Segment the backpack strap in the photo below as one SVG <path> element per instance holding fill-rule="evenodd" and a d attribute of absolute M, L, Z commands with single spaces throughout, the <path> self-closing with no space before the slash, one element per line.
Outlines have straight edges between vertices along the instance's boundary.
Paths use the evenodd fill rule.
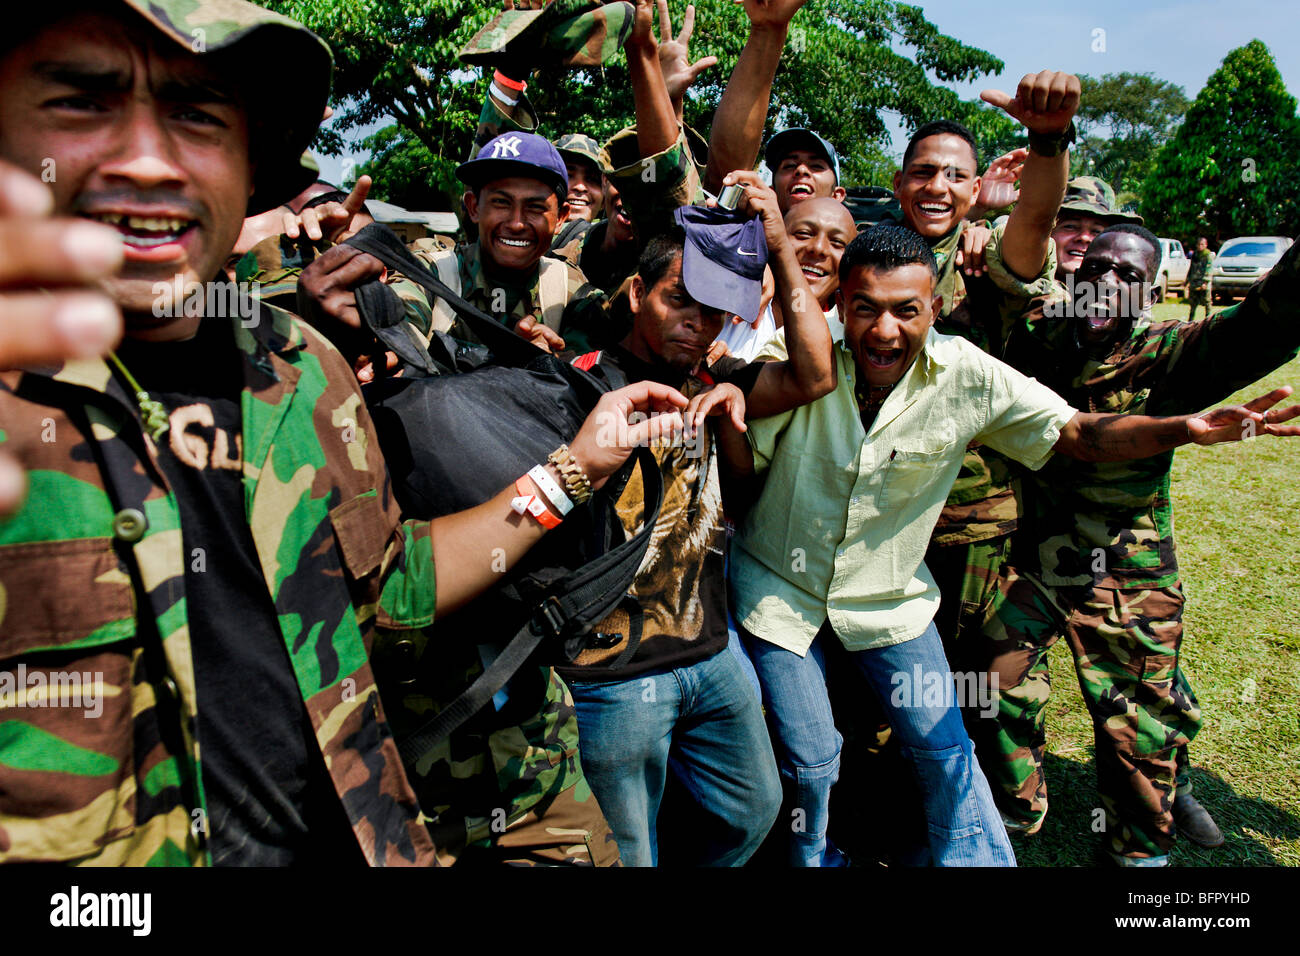
<path fill-rule="evenodd" d="M 412 765 L 487 704 L 544 641 L 585 633 L 628 599 L 627 591 L 644 559 L 663 501 L 662 475 L 656 460 L 647 447 L 636 448 L 632 462 L 641 468 L 646 505 L 646 519 L 638 533 L 565 577 L 487 668 L 457 699 L 399 743 L 399 751 L 405 764 Z M 633 651 L 641 636 L 641 617 L 637 614 L 628 649 L 620 659 L 620 664 Z"/>
<path fill-rule="evenodd" d="M 540 314 L 538 318 L 543 324 L 559 332 L 568 298 L 568 276 L 569 266 L 561 260 L 545 256 L 539 260 L 539 281 L 538 294 Z"/>
<path fill-rule="evenodd" d="M 451 291 L 458 295 L 462 292 L 460 277 L 459 260 L 454 250 L 440 250 L 432 255 L 432 263 L 439 278 Z M 456 316 L 455 311 L 446 299 L 439 297 L 433 301 L 432 331 L 449 332 L 454 324 Z"/>

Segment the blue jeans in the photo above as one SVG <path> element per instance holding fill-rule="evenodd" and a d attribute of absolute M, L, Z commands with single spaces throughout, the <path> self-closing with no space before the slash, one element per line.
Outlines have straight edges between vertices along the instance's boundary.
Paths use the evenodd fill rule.
<path fill-rule="evenodd" d="M 674 773 L 709 816 L 711 824 L 698 840 L 706 866 L 741 866 L 755 852 L 773 824 L 780 807 L 780 786 L 774 757 L 758 699 L 735 653 L 725 650 L 693 665 L 656 671 L 619 682 L 568 682 L 577 708 L 582 770 L 614 833 L 624 866 L 655 866 L 657 861 L 656 823 L 670 762 Z"/>
<path fill-rule="evenodd" d="M 914 772 L 924 798 L 931 863 L 938 866 L 1015 866 L 1014 854 L 985 777 L 974 758 L 973 747 L 951 695 L 939 703 L 923 692 L 931 673 L 938 672 L 942 687 L 953 682 L 936 628 L 931 624 L 920 637 L 894 646 L 852 653 L 850 658 L 876 694 Z M 746 645 L 763 685 L 764 699 L 782 745 L 782 775 L 796 783 L 797 806 L 806 810 L 806 831 L 793 833 L 791 861 L 797 865 L 826 865 L 834 851 L 825 840 L 830 789 L 837 777 L 842 740 L 832 721 L 818 641 L 838 639 L 825 625 L 806 658 L 747 635 Z M 896 674 L 914 678 L 918 664 L 925 678 L 914 693 L 904 693 Z"/>

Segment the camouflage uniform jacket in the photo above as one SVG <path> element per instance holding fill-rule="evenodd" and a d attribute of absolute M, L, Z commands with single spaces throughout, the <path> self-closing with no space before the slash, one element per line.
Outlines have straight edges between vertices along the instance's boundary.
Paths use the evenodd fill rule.
<path fill-rule="evenodd" d="M 1103 357 L 1090 355 L 1076 344 L 1073 319 L 1060 317 L 1068 300 L 1063 289 L 1034 300 L 1008 343 L 1006 360 L 1021 370 L 1034 375 L 1082 411 L 1158 415 L 1191 414 L 1214 405 L 1292 359 L 1300 350 L 1300 251 L 1293 247 L 1265 279 L 1253 286 L 1243 302 L 1198 322 L 1137 322 L 1130 335 Z M 1087 585 L 1111 589 L 1160 589 L 1178 581 L 1170 491 L 1173 451 L 1136 461 L 1091 463 L 1054 456 L 1042 470 L 1025 478 L 1027 532 L 1035 543 L 1043 581 L 1050 586 Z"/>
<path fill-rule="evenodd" d="M 1006 227 L 997 226 L 984 252 L 989 274 L 971 279 L 956 266 L 955 257 L 963 233 L 970 223 L 964 220 L 958 227 L 931 246 L 940 270 L 935 293 L 943 297 L 942 313 L 935 325 L 936 331 L 965 338 L 992 355 L 999 355 L 1010 330 L 1030 299 L 1051 289 L 1056 265 L 1054 246 L 1051 242 L 1041 275 L 1026 283 L 1008 271 L 1002 261 L 1001 247 Z M 932 543 L 940 546 L 968 544 L 1009 534 L 1017 528 L 1018 508 L 1012 485 L 1020 469 L 1015 463 L 988 448 L 971 448 L 967 452 L 932 537 Z"/>
<path fill-rule="evenodd" d="M 29 467 L 29 493 L 19 512 L 0 522 L 0 670 L 48 679 L 72 671 L 103 676 L 102 715 L 34 697 L 0 700 L 0 861 L 40 860 L 98 864 L 202 865 L 210 861 L 203 836 L 204 802 L 197 734 L 200 723 L 186 615 L 221 611 L 186 607 L 180 510 L 158 464 L 156 445 L 142 430 L 136 403 L 101 359 L 0 376 L 0 419 L 5 425 L 3 446 Z M 428 523 L 401 523 L 369 418 L 347 364 L 318 334 L 283 312 L 263 305 L 260 321 L 249 329 L 234 319 L 245 379 L 241 405 L 243 476 L 247 520 L 307 713 L 334 784 L 367 860 L 375 864 L 430 864 L 435 851 L 392 737 L 367 656 L 377 627 L 416 628 L 433 622 L 435 583 Z"/>
<path fill-rule="evenodd" d="M 569 690 L 550 667 L 538 667 L 512 680 L 512 707 L 489 723 L 477 719 L 460 728 L 408 772 L 430 824 L 440 863 L 452 864 L 467 845 L 488 843 L 503 821 L 509 825 L 524 816 L 543 798 L 582 784 L 578 756 L 576 713 Z M 423 654 L 427 641 L 423 632 L 385 631 L 376 637 L 372 658 L 396 738 L 418 728 L 451 702 L 481 673 L 482 664 L 474 644 L 437 643 L 437 656 Z M 302 262 L 292 251 L 281 260 L 281 251 L 293 245 L 281 236 L 260 242 L 240 263 L 241 281 L 261 281 L 260 291 L 264 301 L 274 296 L 292 303 Z M 408 683 L 412 650 L 418 649 L 422 675 L 433 674 L 436 682 Z M 430 249 L 451 249 L 455 244 L 440 235 L 424 243 Z"/>

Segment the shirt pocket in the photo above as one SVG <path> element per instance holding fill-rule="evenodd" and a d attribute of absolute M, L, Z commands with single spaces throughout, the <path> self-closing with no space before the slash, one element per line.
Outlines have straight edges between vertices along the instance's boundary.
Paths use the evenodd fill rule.
<path fill-rule="evenodd" d="M 142 658 L 136 635 L 134 590 L 109 537 L 0 545 L 0 861 L 74 861 L 94 854 L 134 832 L 136 811 L 135 730 L 132 701 L 134 669 Z"/>
<path fill-rule="evenodd" d="M 921 510 L 908 508 L 909 503 L 919 498 L 925 498 L 932 493 L 932 488 L 941 478 L 954 452 L 954 440 L 951 435 L 942 435 L 929 442 L 922 440 L 901 445 L 893 450 L 887 463 L 879 499 L 879 507 L 882 515 L 896 514 L 901 520 L 905 511 Z M 950 488 L 941 490 L 941 499 L 946 498 Z"/>

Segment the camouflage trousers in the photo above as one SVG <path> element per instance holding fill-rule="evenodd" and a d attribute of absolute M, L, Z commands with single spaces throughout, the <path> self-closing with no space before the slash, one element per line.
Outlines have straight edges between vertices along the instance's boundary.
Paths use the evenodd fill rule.
<path fill-rule="evenodd" d="M 1047 653 L 1062 632 L 1072 650 L 1082 693 L 1094 724 L 1095 756 L 1109 851 L 1122 856 L 1145 857 L 1167 855 L 1174 840 L 1173 803 L 1179 785 L 1186 785 L 1186 746 L 1200 728 L 1201 715 L 1195 696 L 1178 667 L 1184 599 L 1180 584 L 1164 589 L 1120 591 L 1083 586 L 1051 588 L 1009 567 L 1001 605 L 987 624 L 979 655 L 970 658 L 978 669 L 987 670 L 998 698 L 997 719 L 977 721 L 972 731 L 981 763 L 1005 815 L 1029 827 L 1047 812 L 1047 793 L 1042 764 L 1045 748 L 1044 717 L 1050 691 Z"/>
<path fill-rule="evenodd" d="M 1002 604 L 1005 591 L 1003 578 L 1010 551 L 1011 536 L 1007 535 L 963 545 L 931 545 L 924 559 L 940 590 L 941 604 L 934 621 L 944 645 L 944 650 L 954 670 L 963 670 L 961 663 L 969 642 L 977 642 L 987 622 Z"/>
<path fill-rule="evenodd" d="M 1207 318 L 1211 312 L 1211 291 L 1209 285 L 1194 289 L 1188 288 L 1187 297 L 1190 307 L 1187 321 L 1193 321 L 1199 306 L 1204 308 Z"/>
<path fill-rule="evenodd" d="M 440 862 L 464 867 L 509 866 L 620 866 L 619 851 L 613 834 L 594 795 L 583 778 L 578 784 L 540 802 L 497 834 L 469 844 L 456 856 L 443 859 L 440 852 Z"/>

